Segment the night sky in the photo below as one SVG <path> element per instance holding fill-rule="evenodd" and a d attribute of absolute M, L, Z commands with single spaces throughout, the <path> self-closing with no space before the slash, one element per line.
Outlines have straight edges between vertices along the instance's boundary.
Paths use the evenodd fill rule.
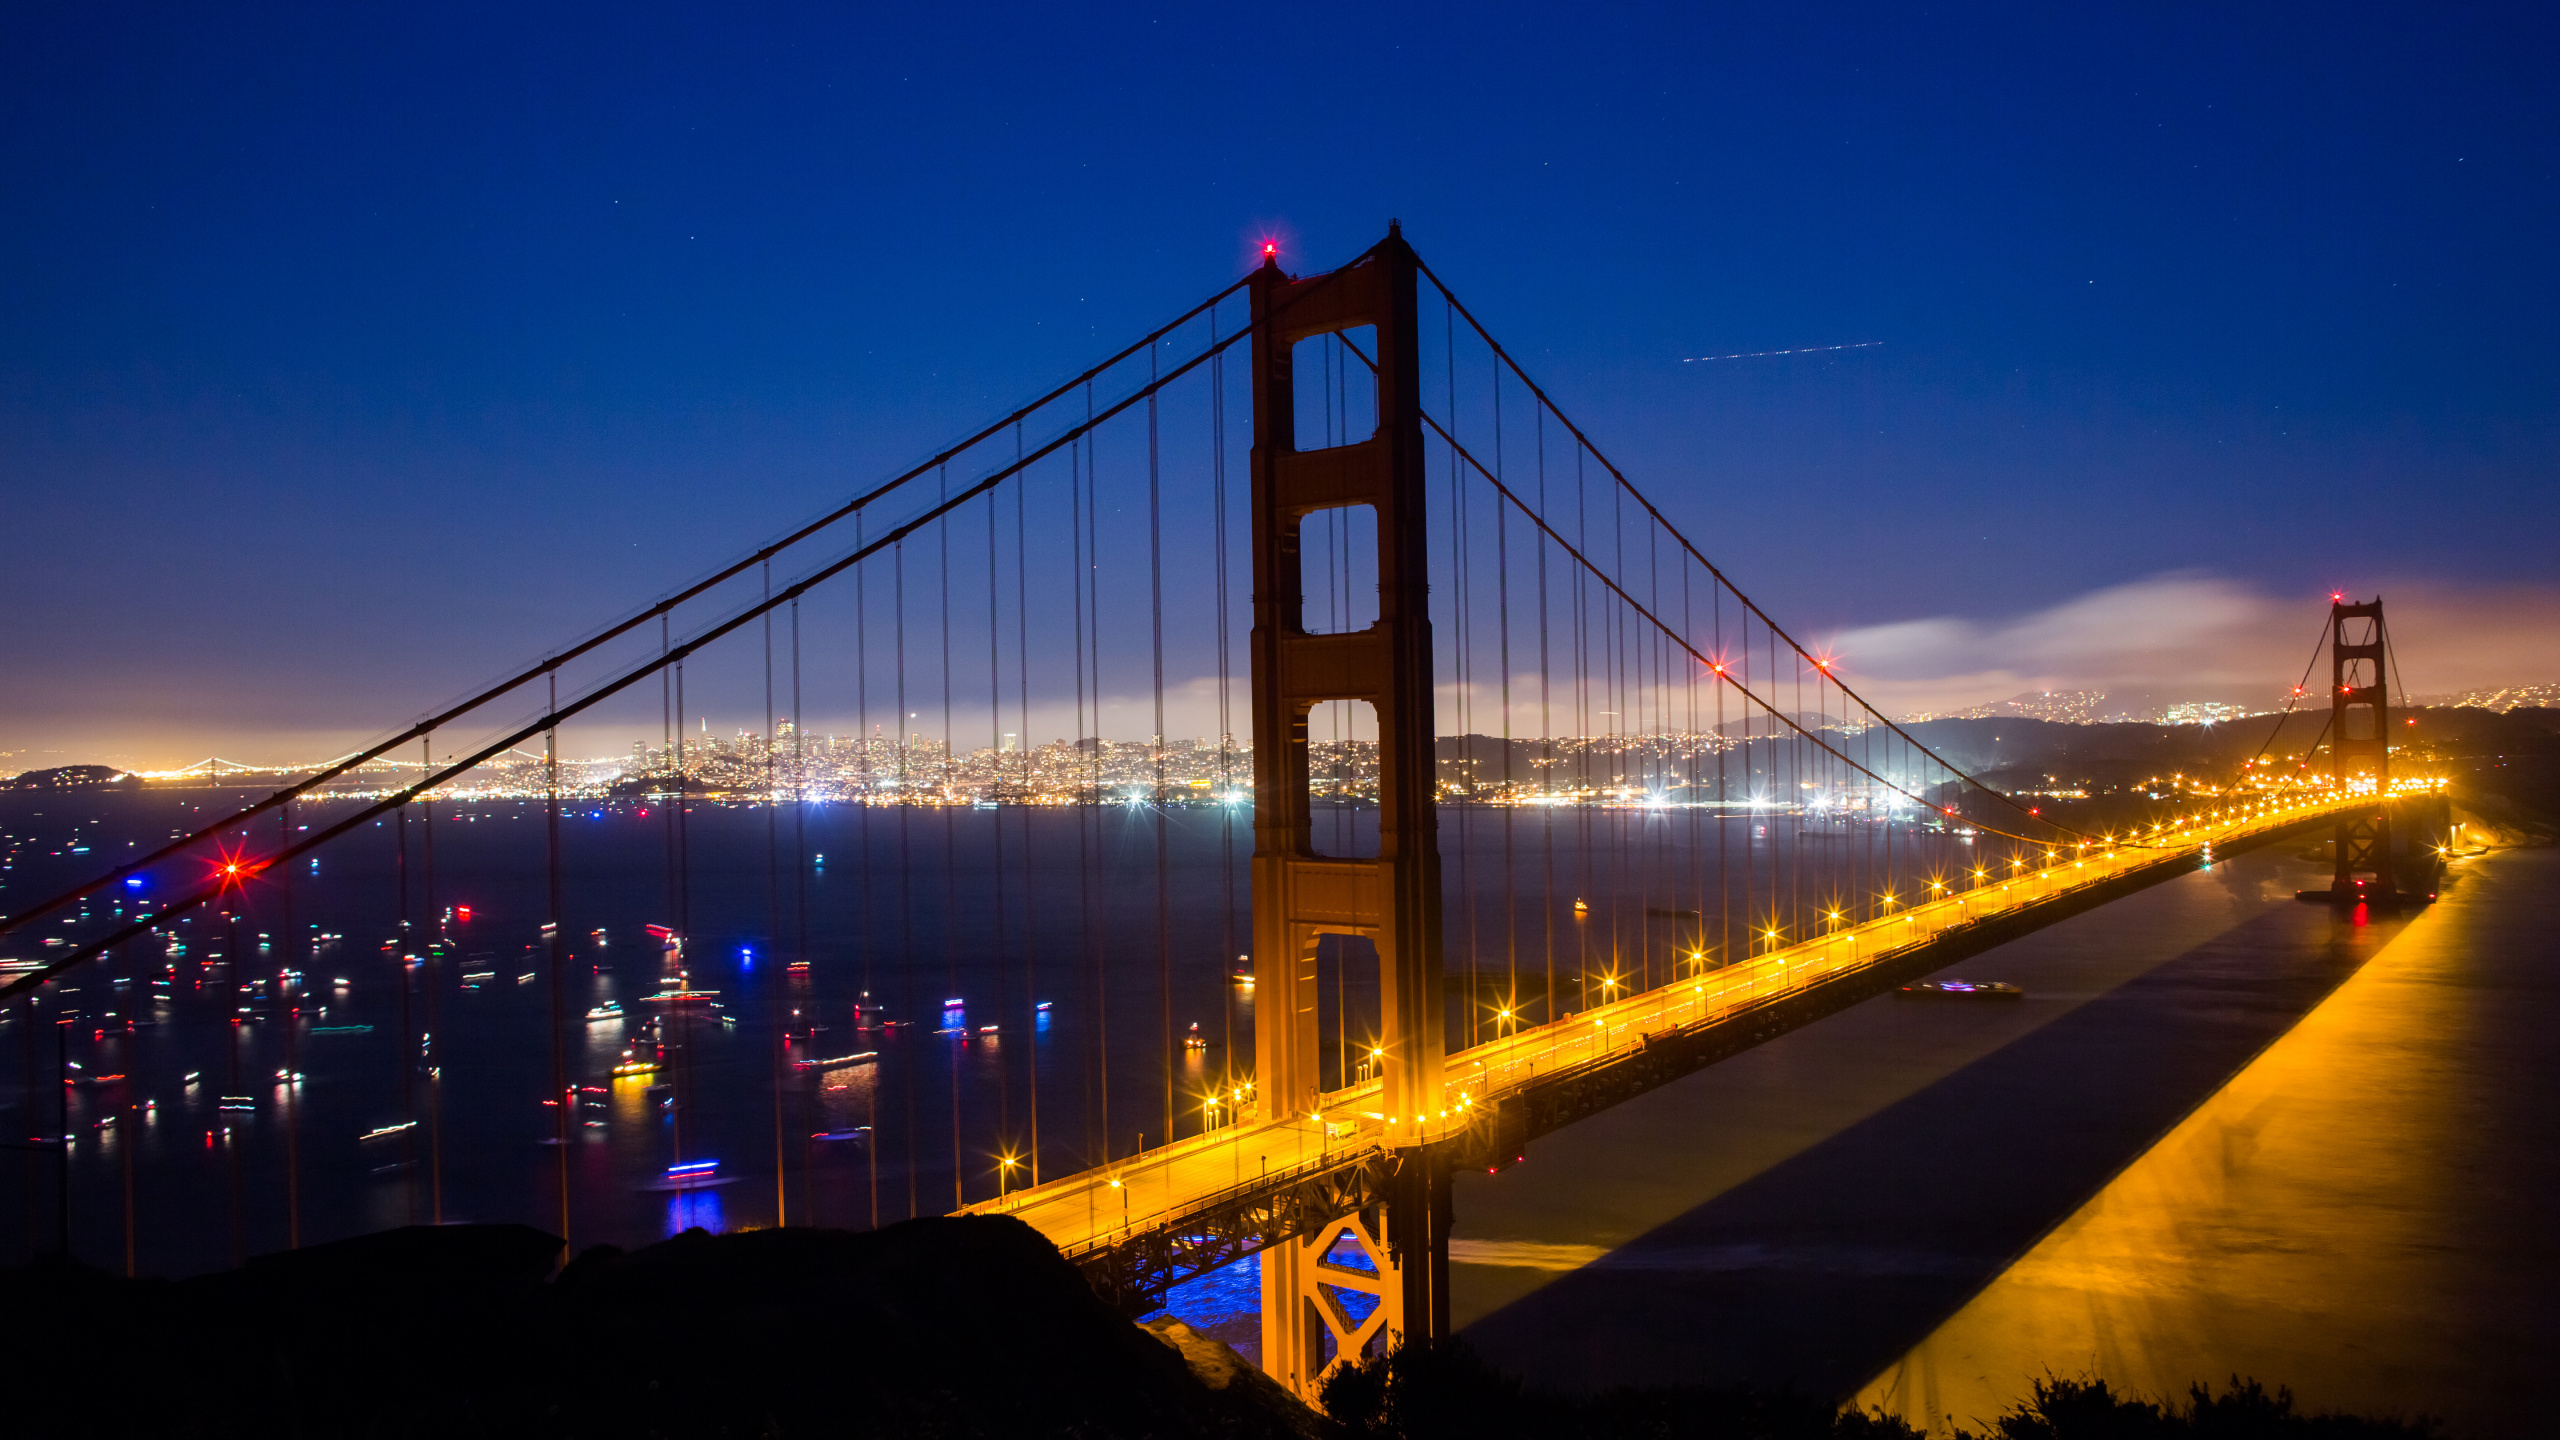
<path fill-rule="evenodd" d="M 2289 683 L 2333 587 L 2392 596 L 2411 689 L 2560 680 L 2560 13 L 2540 6 L 1208 7 L 393 7 L 14 5 L 0 47 L 0 494 L 8 620 L 0 639 L 0 770 L 75 761 L 182 762 L 216 748 L 274 759 L 382 727 L 692 575 L 1010 408 L 1239 274 L 1265 234 L 1303 271 L 1356 255 L 1391 218 L 1668 510 L 1772 609 L 1910 699 L 1996 698 L 2030 682 L 2170 686 L 2180 668 Z M 1851 343 L 1864 349 L 1682 364 L 1685 358 Z"/>

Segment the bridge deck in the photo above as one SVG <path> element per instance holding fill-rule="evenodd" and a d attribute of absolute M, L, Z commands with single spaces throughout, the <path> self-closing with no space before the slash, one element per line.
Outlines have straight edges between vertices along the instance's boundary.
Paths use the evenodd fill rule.
<path fill-rule="evenodd" d="M 1692 1033 L 1766 1012 L 1773 1002 L 1845 975 L 1878 967 L 1938 936 L 2157 867 L 2198 860 L 2207 846 L 2252 840 L 2370 799 L 2357 797 L 2257 808 L 2136 846 L 2087 851 L 2005 880 L 1987 879 L 1971 888 L 1454 1053 L 1446 1060 L 1450 1110 L 1425 1117 L 1379 1114 L 1376 1081 L 1330 1094 L 1316 1113 L 1225 1127 L 969 1207 L 967 1213 L 1014 1214 L 1045 1234 L 1071 1257 L 1110 1246 L 1246 1194 L 1353 1163 L 1362 1156 L 1458 1138 L 1531 1086 L 1606 1065 L 1666 1032 Z"/>

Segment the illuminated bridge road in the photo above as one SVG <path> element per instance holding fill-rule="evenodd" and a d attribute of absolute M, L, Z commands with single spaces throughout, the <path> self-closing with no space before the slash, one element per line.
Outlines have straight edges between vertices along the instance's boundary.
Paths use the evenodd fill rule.
<path fill-rule="evenodd" d="M 1389 1156 L 1416 1147 L 1448 1150 L 1462 1163 L 1502 1163 L 1538 1133 L 1874 993 L 1878 984 L 1894 984 L 2131 890 L 2191 870 L 2210 852 L 2256 843 L 2353 807 L 2323 798 L 2255 805 L 2207 817 L 2205 826 L 2151 837 L 2140 847 L 2057 849 L 2041 868 L 1967 877 L 1971 888 L 1457 1052 L 1445 1062 L 1450 1110 L 1420 1117 L 1383 1114 L 1376 1081 L 1328 1094 L 1317 1112 L 1230 1126 L 970 1207 L 968 1213 L 1012 1214 L 1040 1231 L 1103 1283 L 1141 1304 L 1172 1284 L 1270 1244 L 1302 1224 L 1292 1193 L 1317 1187 L 1303 1202 L 1313 1209 L 1336 1209 L 1380 1190 Z M 1602 1094 L 1540 1106 L 1547 1093 L 1597 1080 Z M 1669 1055 L 1653 1074 L 1601 1079 L 1635 1061 Z M 1668 1052 L 1674 1038 L 1697 1043 L 1686 1057 Z M 1787 1008 L 1830 991 L 1831 1003 Z"/>

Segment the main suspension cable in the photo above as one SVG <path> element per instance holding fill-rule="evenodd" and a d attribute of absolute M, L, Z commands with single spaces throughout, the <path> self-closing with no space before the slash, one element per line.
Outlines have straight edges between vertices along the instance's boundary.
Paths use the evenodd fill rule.
<path fill-rule="evenodd" d="M 1488 347 L 1566 427 L 1582 445 L 1685 551 L 1728 589 L 1775 635 L 1809 663 L 1816 659 L 1696 547 L 1614 464 L 1455 296 L 1446 283 L 1417 257 L 1417 267 L 1441 292 L 1449 305 L 1465 318 Z M 1953 775 L 2021 813 L 2033 813 L 2013 798 L 1953 765 L 1833 675 L 1831 680 L 1882 724 L 1928 754 Z M 2084 839 L 2095 838 L 2037 815 L 2033 818 Z M 1828 673 L 1828 663 L 1815 662 Z"/>
<path fill-rule="evenodd" d="M 1221 303 L 1251 282 L 1248 274 L 1111 357 L 943 451 L 707 577 L 388 738 L 325 767 L 310 777 L 81 885 L 0 920 L 2 936 L 175 855 L 443 727 L 547 675 L 656 618 L 663 619 L 679 607 L 844 520 L 1016 424 L 1126 360 Z"/>

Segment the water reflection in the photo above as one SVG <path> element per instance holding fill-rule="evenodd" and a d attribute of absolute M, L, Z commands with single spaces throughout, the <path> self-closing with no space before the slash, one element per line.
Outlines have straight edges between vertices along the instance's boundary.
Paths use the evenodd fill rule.
<path fill-rule="evenodd" d="M 717 1190 L 677 1191 L 667 1202 L 664 1235 L 672 1237 L 690 1228 L 699 1228 L 715 1233 L 721 1233 L 725 1228 L 721 1197 Z"/>
<path fill-rule="evenodd" d="M 2544 1036 L 2560 1011 L 2549 970 L 2555 942 L 2526 916 L 2560 876 L 2560 854 L 2519 852 L 2478 864 L 2331 997 L 1857 1396 L 1927 1426 L 1978 1425 L 2045 1370 L 2095 1373 L 2142 1393 L 2180 1395 L 2189 1383 L 2238 1373 L 2292 1386 L 2307 1407 L 2438 1413 L 2469 1434 L 2529 1433 L 2548 1355 L 2560 1334 L 2548 1297 L 2554 1274 L 2543 1203 L 2560 1162 L 2548 1106 L 2560 1074 Z"/>
<path fill-rule="evenodd" d="M 2304 867 L 2262 849 L 1974 958 L 1953 974 L 2022 983 L 2027 1000 L 1997 1007 L 1912 1006 L 1879 999 L 1537 1141 L 1523 1166 L 1458 1178 L 1456 1237 L 1485 1246 L 1452 1256 L 1453 1313 L 1482 1351 L 1535 1380 L 1561 1386 L 1766 1381 L 1846 1394 L 1933 1328 L 2351 975 L 2393 926 L 2352 927 L 2311 906 L 2266 898 L 2265 878 Z"/>

